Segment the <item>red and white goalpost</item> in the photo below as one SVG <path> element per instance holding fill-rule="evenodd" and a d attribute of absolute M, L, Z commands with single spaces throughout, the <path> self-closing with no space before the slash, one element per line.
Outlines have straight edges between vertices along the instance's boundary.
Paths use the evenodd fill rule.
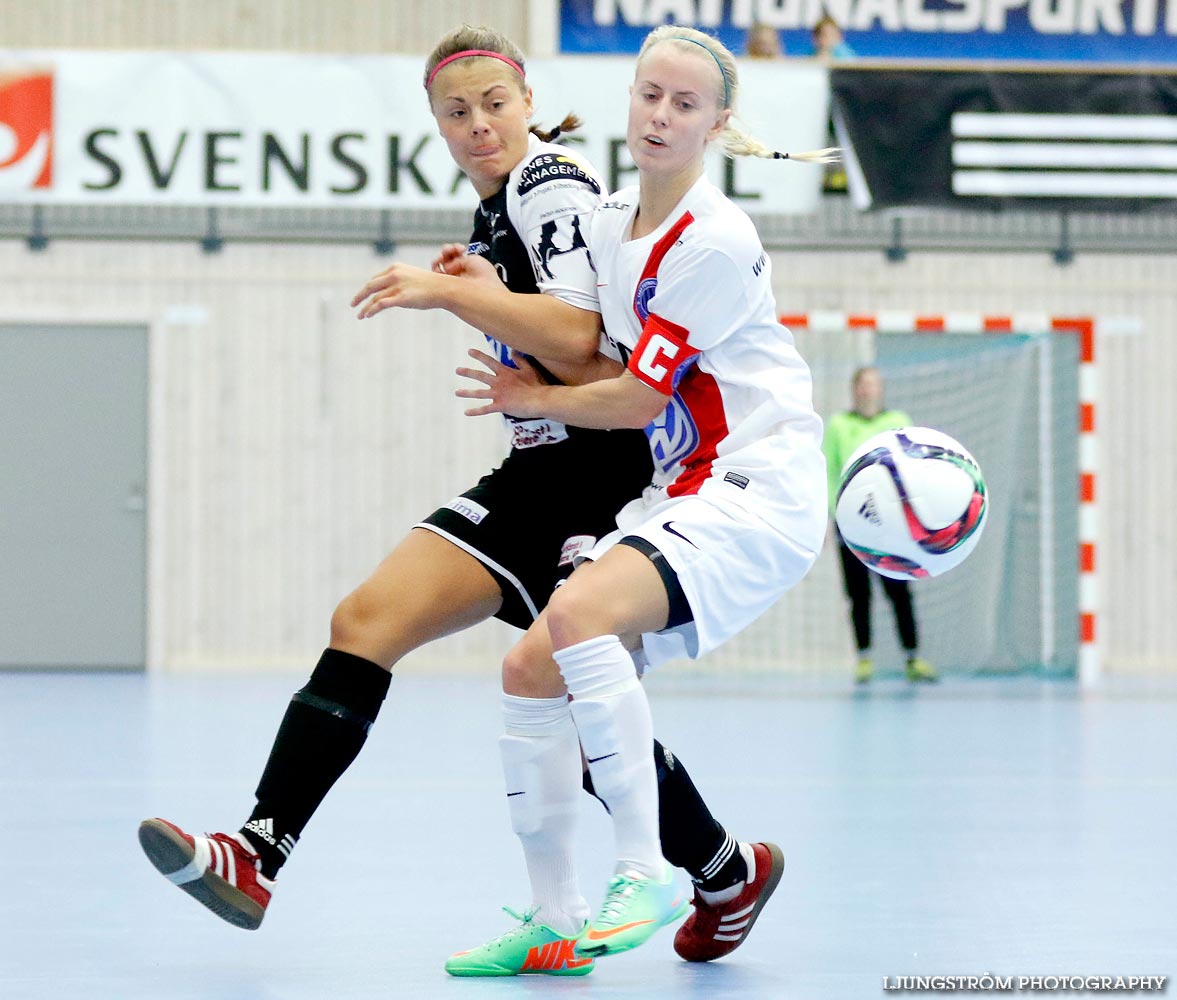
<path fill-rule="evenodd" d="M 963 335 L 1055 335 L 1076 337 L 1078 349 L 1078 412 L 1074 420 L 1078 443 L 1078 481 L 1076 485 L 1078 509 L 1078 675 L 1082 686 L 1094 685 L 1100 674 L 1098 617 L 1099 611 L 1099 563 L 1097 552 L 1099 535 L 1098 478 L 1098 345 L 1101 323 L 1092 317 L 1060 317 L 1041 314 L 991 315 L 952 313 L 930 315 L 904 312 L 861 313 L 814 312 L 781 316 L 781 321 L 800 336 L 804 330 L 813 334 L 858 332 L 866 336 L 894 334 Z M 1042 580 L 1042 617 L 1053 616 L 1051 580 Z M 1040 401 L 1040 408 L 1049 407 L 1049 399 Z M 1048 522 L 1040 528 L 1045 533 L 1051 529 Z M 1044 419 L 1039 426 L 1047 428 L 1050 422 Z M 1044 474 L 1043 490 L 1050 489 Z"/>

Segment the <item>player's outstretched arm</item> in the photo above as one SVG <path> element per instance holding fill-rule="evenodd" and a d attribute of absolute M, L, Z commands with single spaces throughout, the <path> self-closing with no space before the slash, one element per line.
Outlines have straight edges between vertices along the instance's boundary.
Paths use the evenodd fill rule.
<path fill-rule="evenodd" d="M 644 427 L 666 407 L 669 397 L 646 385 L 627 371 L 616 377 L 576 386 L 546 384 L 526 359 L 514 357 L 517 368 L 512 368 L 479 350 L 469 350 L 468 355 L 485 365 L 485 369 L 457 368 L 458 374 L 480 384 L 480 388 L 458 389 L 455 394 L 461 398 L 485 401 L 482 405 L 465 410 L 469 417 L 504 412 L 520 418 L 546 417 L 578 427 L 608 429 Z"/>
<path fill-rule="evenodd" d="M 368 319 L 389 308 L 444 309 L 482 332 L 520 352 L 558 362 L 587 363 L 598 353 L 600 316 L 595 312 L 578 308 L 549 295 L 511 293 L 499 280 L 493 266 L 477 257 L 448 254 L 445 247 L 433 266 L 446 269 L 431 271 L 398 262 L 374 276 L 354 296 L 351 304 L 358 309 L 358 319 Z"/>
<path fill-rule="evenodd" d="M 553 375 L 561 382 L 567 385 L 582 385 L 601 380 L 618 377 L 624 370 L 624 365 L 619 361 L 599 353 L 586 363 L 558 363 L 545 358 L 536 359 Z"/>

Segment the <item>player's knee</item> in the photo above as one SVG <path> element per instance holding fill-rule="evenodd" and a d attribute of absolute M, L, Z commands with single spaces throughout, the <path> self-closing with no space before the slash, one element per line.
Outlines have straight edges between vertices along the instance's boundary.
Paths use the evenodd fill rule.
<path fill-rule="evenodd" d="M 546 643 L 531 641 L 530 636 L 526 636 L 506 653 L 502 665 L 502 682 L 504 692 L 519 697 L 543 698 L 557 696 L 563 691 L 563 685 Z"/>
<path fill-rule="evenodd" d="M 380 608 L 367 592 L 365 586 L 362 585 L 342 600 L 331 617 L 331 644 L 333 648 L 348 650 L 358 645 L 368 646 L 381 620 Z"/>
<path fill-rule="evenodd" d="M 547 609 L 549 633 L 555 648 L 563 648 L 602 634 L 609 634 L 613 631 L 600 605 L 586 589 L 570 583 L 557 589 L 550 600 Z"/>
<path fill-rule="evenodd" d="M 502 686 L 505 693 L 527 698 L 527 693 L 534 681 L 534 672 L 533 660 L 521 642 L 507 652 L 502 662 Z"/>

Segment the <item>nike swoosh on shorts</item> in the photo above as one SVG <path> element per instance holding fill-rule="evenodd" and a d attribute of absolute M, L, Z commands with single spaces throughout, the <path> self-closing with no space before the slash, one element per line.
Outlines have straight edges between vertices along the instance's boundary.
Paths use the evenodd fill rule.
<path fill-rule="evenodd" d="M 671 526 L 674 522 L 668 521 L 663 524 L 663 529 L 681 539 L 694 547 L 698 548 L 698 546 L 683 534 Z"/>

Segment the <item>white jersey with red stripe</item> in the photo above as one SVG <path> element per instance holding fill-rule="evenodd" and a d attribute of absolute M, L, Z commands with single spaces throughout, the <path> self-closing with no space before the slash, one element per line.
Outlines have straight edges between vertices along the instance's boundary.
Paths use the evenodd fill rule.
<path fill-rule="evenodd" d="M 636 239 L 629 238 L 638 204 L 638 188 L 628 188 L 609 198 L 595 213 L 588 244 L 598 271 L 598 292 L 606 333 L 628 357 L 628 369 L 643 382 L 670 397 L 667 408 L 647 429 L 656 468 L 652 489 L 669 499 L 692 495 L 741 506 L 813 553 L 820 548 L 826 524 L 825 467 L 821 451 L 822 423 L 813 407 L 811 376 L 788 330 L 779 323 L 771 283 L 771 264 L 750 219 L 704 177 L 698 180 L 655 232 Z"/>

